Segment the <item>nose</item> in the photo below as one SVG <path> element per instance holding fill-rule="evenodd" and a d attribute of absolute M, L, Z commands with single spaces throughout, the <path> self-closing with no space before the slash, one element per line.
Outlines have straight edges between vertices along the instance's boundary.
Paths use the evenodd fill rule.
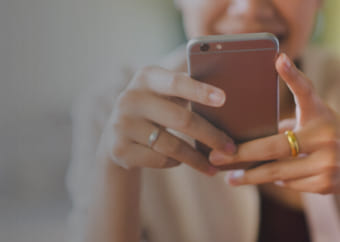
<path fill-rule="evenodd" d="M 236 16 L 253 20 L 255 19 L 260 20 L 264 20 L 271 19 L 275 14 L 275 10 L 272 3 L 272 0 L 231 0 L 229 8 L 227 10 L 229 16 Z"/>

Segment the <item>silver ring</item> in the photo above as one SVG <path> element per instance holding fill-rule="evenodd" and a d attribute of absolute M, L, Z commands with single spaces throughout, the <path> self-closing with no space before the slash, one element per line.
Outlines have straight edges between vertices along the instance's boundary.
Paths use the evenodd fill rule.
<path fill-rule="evenodd" d="M 148 143 L 148 145 L 151 149 L 157 140 L 160 134 L 160 128 L 155 128 L 157 129 L 153 130 L 149 136 Z"/>

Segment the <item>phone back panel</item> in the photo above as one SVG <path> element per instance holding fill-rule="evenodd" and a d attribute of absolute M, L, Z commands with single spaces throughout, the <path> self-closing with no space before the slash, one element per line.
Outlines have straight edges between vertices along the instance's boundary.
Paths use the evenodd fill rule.
<path fill-rule="evenodd" d="M 275 62 L 278 52 L 278 41 L 272 34 L 244 34 L 241 35 L 205 37 L 191 41 L 188 45 L 188 70 L 192 78 L 219 87 L 225 91 L 227 98 L 225 105 L 219 108 L 214 108 L 195 103 L 192 103 L 192 110 L 198 113 L 209 121 L 232 137 L 237 144 L 254 139 L 272 135 L 278 132 L 279 111 L 278 84 L 278 75 L 275 68 Z M 208 148 L 201 144 L 198 144 L 200 150 L 207 154 L 209 152 Z M 201 51 L 202 44 L 209 44 L 209 50 Z"/>

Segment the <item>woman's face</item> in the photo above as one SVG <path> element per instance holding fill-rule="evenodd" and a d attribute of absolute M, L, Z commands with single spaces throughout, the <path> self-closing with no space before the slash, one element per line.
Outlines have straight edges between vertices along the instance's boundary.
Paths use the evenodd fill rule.
<path fill-rule="evenodd" d="M 280 47 L 281 51 L 285 52 L 292 58 L 298 57 L 308 41 L 313 30 L 315 17 L 322 0 L 177 0 L 179 6 L 182 11 L 186 33 L 189 38 L 206 35 L 243 33 L 262 32 L 268 32 L 276 34 L 280 41 Z"/>

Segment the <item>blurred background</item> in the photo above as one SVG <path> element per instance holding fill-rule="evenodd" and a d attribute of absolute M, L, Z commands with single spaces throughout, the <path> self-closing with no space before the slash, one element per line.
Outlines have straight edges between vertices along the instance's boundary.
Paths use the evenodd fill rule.
<path fill-rule="evenodd" d="M 0 212 L 0 241 L 23 241 L 27 242 L 54 241 L 63 241 L 66 230 L 66 218 L 71 206 L 64 184 L 65 173 L 70 159 L 71 149 L 71 121 L 70 114 L 72 102 L 84 88 L 93 83 L 113 81 L 117 70 L 126 65 L 141 65 L 156 63 L 158 59 L 185 41 L 180 17 L 171 0 L 56 0 L 1 0 L 0 5 Z M 340 52 L 340 14 L 340 0 L 327 0 L 319 19 L 318 28 L 313 41 L 319 45 Z"/>
<path fill-rule="evenodd" d="M 323 23 L 324 27 L 320 34 L 320 40 L 319 40 L 322 45 L 330 49 L 334 49 L 339 55 L 340 51 L 340 30 L 339 26 L 340 20 L 340 15 L 338 14 L 340 9 L 340 1 L 336 0 L 326 0 L 325 3 L 323 14 L 324 15 L 324 19 Z"/>

